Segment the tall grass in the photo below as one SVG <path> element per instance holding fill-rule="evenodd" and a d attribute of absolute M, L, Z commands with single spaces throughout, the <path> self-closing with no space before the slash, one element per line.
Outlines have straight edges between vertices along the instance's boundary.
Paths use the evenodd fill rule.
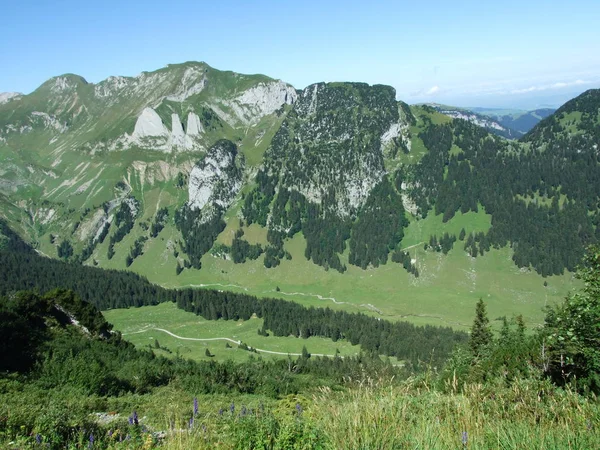
<path fill-rule="evenodd" d="M 425 377 L 399 383 L 379 380 L 364 380 L 338 392 L 324 387 L 305 395 L 291 396 L 275 401 L 255 396 L 198 396 L 199 410 L 194 417 L 193 395 L 170 387 L 146 396 L 127 396 L 119 400 L 81 399 L 63 392 L 60 404 L 61 414 L 50 402 L 31 408 L 32 395 L 20 403 L 16 396 L 4 396 L 5 404 L 0 407 L 0 416 L 11 417 L 12 433 L 0 429 L 0 448 L 36 448 L 36 437 L 40 434 L 44 443 L 57 442 L 51 448 L 162 448 L 175 450 L 202 449 L 468 449 L 600 449 L 600 405 L 596 398 L 585 398 L 569 390 L 557 389 L 547 382 L 538 380 L 518 380 L 508 387 L 502 381 L 467 385 L 459 390 L 448 386 L 447 392 L 438 389 Z M 90 424 L 94 416 L 83 414 L 85 409 L 92 413 L 91 408 L 107 408 L 120 413 L 120 419 L 106 425 Z M 63 423 L 71 428 L 66 441 L 50 434 Z M 140 418 L 139 425 L 128 424 L 126 418 L 136 407 Z M 32 421 L 32 426 L 16 427 L 18 419 Z M 91 430 L 94 435 L 93 445 L 88 441 Z"/>

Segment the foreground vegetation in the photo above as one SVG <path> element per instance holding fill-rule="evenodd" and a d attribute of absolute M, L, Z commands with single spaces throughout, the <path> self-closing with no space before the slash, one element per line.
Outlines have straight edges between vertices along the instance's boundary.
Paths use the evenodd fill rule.
<path fill-rule="evenodd" d="M 600 446 L 600 408 L 597 403 L 568 390 L 558 390 L 547 382 L 521 381 L 507 388 L 504 384 L 471 384 L 456 392 L 443 392 L 424 377 L 399 383 L 366 380 L 348 385 L 339 391 L 323 388 L 275 400 L 259 396 L 223 395 L 197 395 L 198 411 L 194 416 L 194 393 L 175 387 L 157 389 L 154 393 L 141 396 L 131 394 L 119 397 L 82 397 L 72 390 L 60 390 L 50 393 L 29 390 L 24 394 L 2 392 L 2 398 L 6 400 L 3 413 L 8 409 L 17 425 L 14 433 L 0 438 L 2 447 L 36 447 L 36 438 L 57 448 L 88 448 L 243 449 L 377 449 L 410 448 L 453 449 L 461 448 L 484 449 L 530 448 L 547 449 L 591 449 Z M 112 422 L 99 425 L 99 415 L 89 413 L 110 411 Z M 20 428 L 27 417 L 35 417 L 32 427 Z M 128 422 L 136 410 L 139 424 Z M 60 433 L 67 433 L 68 439 L 60 439 Z M 91 435 L 95 441 L 89 446 Z"/>
<path fill-rule="evenodd" d="M 289 337 L 305 323 L 319 324 L 326 329 L 335 323 L 341 331 L 359 327 L 371 331 L 359 339 L 363 351 L 356 356 L 325 358 L 312 356 L 305 348 L 299 357 L 266 360 L 257 355 L 242 363 L 188 360 L 177 354 L 162 356 L 163 349 L 136 348 L 113 329 L 93 303 L 82 301 L 75 292 L 57 288 L 43 295 L 32 291 L 10 292 L 0 299 L 0 446 L 4 448 L 174 448 L 299 449 L 470 448 L 600 448 L 600 348 L 598 341 L 600 318 L 600 248 L 590 248 L 579 274 L 584 288 L 546 311 L 545 325 L 537 330 L 528 330 L 522 317 L 504 318 L 498 334 L 493 333 L 483 299 L 478 302 L 469 339 L 457 339 L 453 352 L 429 359 L 414 356 L 407 347 L 424 339 L 426 328 L 410 327 L 403 329 L 403 345 L 396 344 L 395 325 L 366 316 L 324 310 L 284 308 L 285 302 L 244 297 L 248 307 L 263 305 L 263 313 L 273 306 L 272 322 L 263 319 L 261 331 L 269 334 L 284 322 Z M 242 297 L 216 291 L 204 293 L 188 290 L 174 293 L 177 304 L 198 313 L 197 308 L 222 306 L 214 310 L 248 320 L 252 310 L 239 309 Z M 32 266 L 21 266 L 23 272 L 35 270 L 36 258 L 9 233 L 4 234 L 4 259 L 28 257 Z M 370 349 L 383 348 L 400 348 L 409 358 L 395 366 Z M 70 280 L 58 269 L 80 266 L 49 266 L 57 280 Z M 121 285 L 123 298 L 134 299 L 142 291 L 128 291 Z M 4 287 L 13 270 L 3 272 Z M 94 292 L 89 286 L 74 284 L 85 292 Z M 303 322 L 320 314 L 322 322 Z M 130 278 L 132 283 L 148 284 L 143 279 Z M 434 353 L 438 346 L 436 339 L 430 341 Z M 377 332 L 376 343 L 366 340 Z M 431 336 L 444 336 L 431 329 Z"/>

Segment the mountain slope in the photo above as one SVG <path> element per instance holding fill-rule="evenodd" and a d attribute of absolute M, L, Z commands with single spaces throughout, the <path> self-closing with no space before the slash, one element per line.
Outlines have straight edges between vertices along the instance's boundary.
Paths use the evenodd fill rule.
<path fill-rule="evenodd" d="M 465 108 L 461 108 L 445 105 L 431 104 L 430 106 L 439 112 L 455 119 L 465 120 L 481 127 L 493 134 L 509 139 L 513 139 L 518 138 L 521 134 L 513 128 L 500 121 L 495 117 L 478 113 L 474 107 L 472 110 Z"/>
<path fill-rule="evenodd" d="M 202 62 L 174 65 L 132 78 L 112 77 L 94 86 L 75 74 L 52 78 L 33 93 L 0 104 L 1 214 L 44 254 L 108 268 L 129 268 L 167 286 L 213 284 L 264 294 L 368 310 L 372 313 L 462 326 L 476 298 L 489 295 L 490 309 L 499 316 L 520 310 L 532 321 L 539 320 L 538 306 L 548 299 L 559 298 L 573 285 L 569 274 L 579 261 L 586 245 L 598 239 L 598 156 L 594 152 L 598 98 L 582 96 L 539 124 L 522 142 L 503 140 L 460 118 L 453 119 L 427 106 L 412 106 L 396 101 L 393 87 L 357 83 L 317 83 L 301 91 L 267 77 L 216 71 Z M 551 277 L 552 291 L 537 274 Z M 576 174 L 584 173 L 591 181 L 584 183 Z"/>
<path fill-rule="evenodd" d="M 522 135 L 528 132 L 537 125 L 540 121 L 554 113 L 556 109 L 550 108 L 542 108 L 528 111 L 514 110 L 507 110 L 480 108 L 470 108 L 475 112 L 491 118 L 497 121 L 503 126 L 516 131 Z"/>

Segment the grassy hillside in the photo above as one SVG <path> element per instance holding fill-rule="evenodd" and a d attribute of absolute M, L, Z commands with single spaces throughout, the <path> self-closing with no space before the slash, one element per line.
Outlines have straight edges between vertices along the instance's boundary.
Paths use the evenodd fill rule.
<path fill-rule="evenodd" d="M 251 357 L 260 357 L 269 360 L 273 358 L 287 358 L 288 353 L 295 357 L 301 355 L 304 346 L 312 354 L 318 354 L 348 356 L 356 356 L 360 351 L 359 346 L 353 346 L 342 340 L 333 343 L 330 339 L 315 337 L 304 339 L 292 337 L 261 336 L 256 332 L 263 326 L 263 319 L 253 318 L 247 321 L 211 321 L 177 308 L 175 304 L 169 302 L 154 306 L 104 311 L 104 316 L 126 339 L 140 348 L 151 348 L 157 354 L 169 357 L 179 356 L 195 360 L 244 361 Z M 278 355 L 260 351 L 256 353 L 239 348 L 237 344 L 231 341 L 240 341 L 253 348 L 282 353 Z M 180 337 L 195 339 L 207 339 L 195 341 L 176 338 L 162 330 L 167 330 Z M 205 354 L 207 349 L 215 356 L 210 357 Z M 156 340 L 160 347 L 156 349 Z M 219 338 L 228 338 L 230 341 Z"/>
<path fill-rule="evenodd" d="M 299 234 L 284 245 L 292 256 L 291 260 L 282 260 L 280 267 L 266 269 L 260 259 L 240 264 L 208 254 L 202 258 L 202 270 L 186 269 L 176 277 L 175 272 L 176 261 L 172 253 L 164 250 L 162 239 L 172 241 L 178 239 L 178 233 L 170 226 L 161 232 L 159 241 L 150 244 L 145 254 L 135 260 L 130 268 L 157 283 L 171 287 L 202 286 L 234 290 L 265 297 L 277 297 L 309 305 L 360 311 L 393 320 L 404 319 L 420 324 L 449 325 L 463 330 L 469 326 L 474 305 L 480 297 L 488 302 L 492 318 L 522 313 L 529 324 L 541 324 L 544 305 L 559 302 L 576 284 L 570 274 L 543 278 L 534 272 L 521 270 L 514 266 L 510 249 L 493 250 L 482 257 L 472 258 L 463 249 L 464 242 L 457 241 L 448 255 L 423 250 L 423 244 L 433 235 L 441 236 L 445 231 L 458 235 L 463 227 L 468 232 L 487 231 L 490 218 L 482 212 L 459 214 L 444 224 L 440 215 L 412 221 L 408 227 L 401 245 L 415 258 L 421 277 L 415 278 L 398 265 L 391 262 L 376 269 L 365 270 L 352 266 L 343 274 L 317 266 L 304 257 L 305 239 Z M 245 230 L 245 236 L 249 241 L 266 244 L 266 235 L 259 227 L 253 225 Z M 107 267 L 124 267 L 125 252 L 117 254 Z M 220 238 L 225 243 L 230 230 L 226 228 Z M 237 229 L 238 218 L 234 217 L 231 229 Z M 134 241 L 135 234 L 128 239 Z"/>

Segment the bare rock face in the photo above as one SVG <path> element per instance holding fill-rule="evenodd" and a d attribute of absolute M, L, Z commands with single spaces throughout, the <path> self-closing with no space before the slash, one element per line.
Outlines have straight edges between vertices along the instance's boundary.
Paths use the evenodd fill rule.
<path fill-rule="evenodd" d="M 193 147 L 193 142 L 189 138 L 184 132 L 182 124 L 178 114 L 174 113 L 171 117 L 172 121 L 170 147 L 183 148 L 187 149 Z"/>
<path fill-rule="evenodd" d="M 4 93 L 0 93 L 0 105 L 7 103 L 12 100 L 20 98 L 22 94 L 14 92 L 2 92 Z"/>
<path fill-rule="evenodd" d="M 195 148 L 195 143 L 194 139 L 200 135 L 203 129 L 198 116 L 191 111 L 188 115 L 188 132 L 184 131 L 182 121 L 177 113 L 171 114 L 171 130 L 169 131 L 156 111 L 150 107 L 146 107 L 138 118 L 133 132 L 131 136 L 131 141 L 139 147 L 170 152 L 177 149 L 184 150 L 191 150 Z"/>
<path fill-rule="evenodd" d="M 204 130 L 198 115 L 193 112 L 189 112 L 187 120 L 187 124 L 186 131 L 189 136 L 194 137 L 200 135 Z"/>
<path fill-rule="evenodd" d="M 244 91 L 232 99 L 223 99 L 211 106 L 221 119 L 233 126 L 244 125 L 253 125 L 257 123 L 264 117 L 274 113 L 282 108 L 286 104 L 290 105 L 295 103 L 298 97 L 297 91 L 292 86 L 280 81 L 272 81 L 270 82 L 262 82 Z M 232 114 L 225 112 L 221 106 L 226 107 Z"/>
<path fill-rule="evenodd" d="M 188 190 L 189 198 L 188 204 L 191 209 L 203 209 L 208 206 L 225 209 L 231 205 L 242 186 L 243 176 L 243 161 L 234 143 L 226 140 L 220 140 L 210 148 L 205 158 L 196 164 L 190 174 Z"/>
<path fill-rule="evenodd" d="M 291 86 L 281 81 L 267 83 L 262 83 L 243 92 L 240 96 L 235 99 L 238 104 L 243 108 L 245 107 L 247 113 L 252 116 L 260 118 L 266 115 L 272 114 L 286 104 L 293 104 L 297 98 L 296 90 Z"/>
<path fill-rule="evenodd" d="M 164 125 L 159 115 L 151 107 L 145 107 L 138 119 L 137 119 L 132 137 L 136 140 L 148 137 L 153 137 L 168 136 L 169 133 L 167 129 Z"/>

